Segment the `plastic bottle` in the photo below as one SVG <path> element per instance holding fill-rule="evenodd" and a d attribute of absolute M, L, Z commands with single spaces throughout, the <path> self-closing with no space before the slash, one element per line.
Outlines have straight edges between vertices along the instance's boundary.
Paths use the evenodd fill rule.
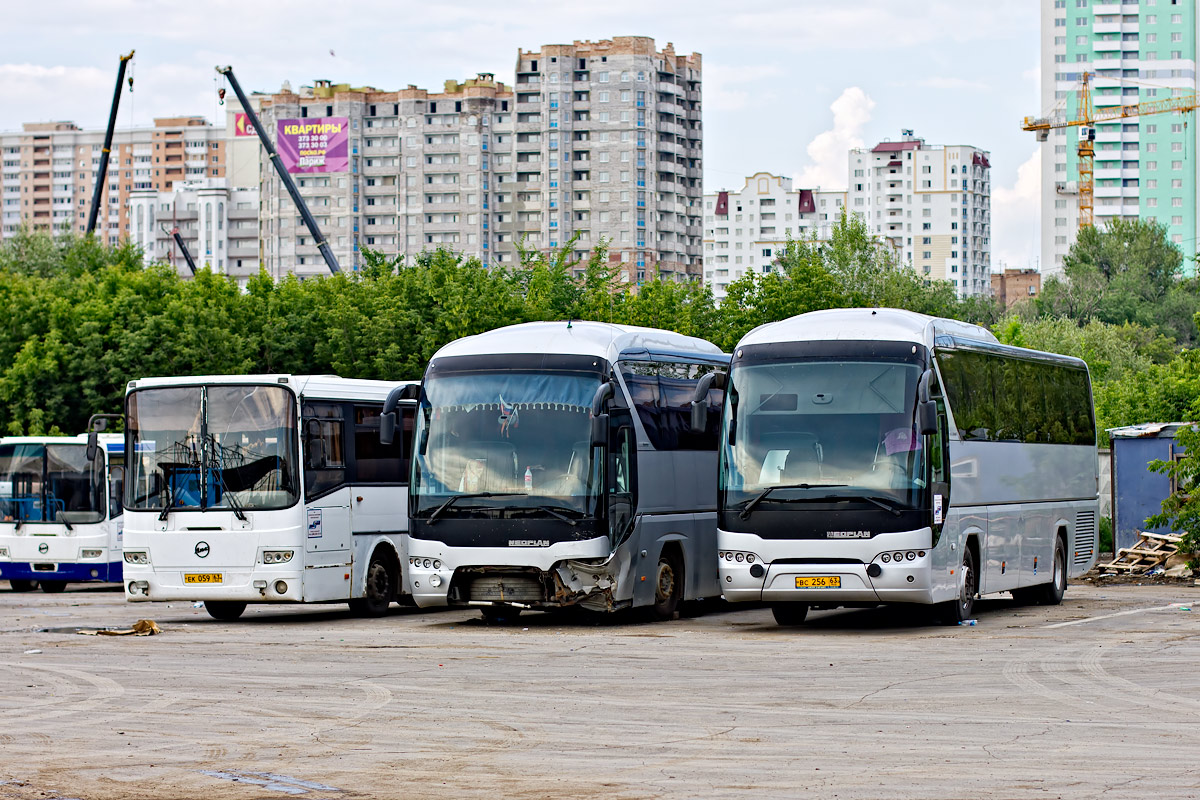
<path fill-rule="evenodd" d="M 533 478 L 531 468 L 528 466 L 524 474 L 524 487 L 526 492 L 532 492 L 533 486 Z"/>

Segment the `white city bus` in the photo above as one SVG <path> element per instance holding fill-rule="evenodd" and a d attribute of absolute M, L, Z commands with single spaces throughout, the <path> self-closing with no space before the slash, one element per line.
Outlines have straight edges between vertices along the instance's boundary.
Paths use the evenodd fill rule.
<path fill-rule="evenodd" d="M 706 341 L 661 330 L 590 322 L 567 321 L 516 325 L 461 339 L 440 349 L 428 365 L 418 404 L 410 494 L 411 528 L 407 566 L 417 606 L 476 605 L 489 620 L 514 616 L 524 609 L 549 609 L 575 605 L 605 611 L 644 605 L 658 618 L 671 618 L 681 601 L 719 596 L 716 565 L 716 428 L 692 430 L 690 408 L 693 389 L 703 375 L 728 368 L 728 356 Z M 715 389 L 708 401 L 719 409 L 721 394 Z"/>
<path fill-rule="evenodd" d="M 119 435 L 103 435 L 93 459 L 87 458 L 87 435 L 73 436 L 6 437 L 0 440 L 0 579 L 7 579 L 14 591 L 29 591 L 39 585 L 45 593 L 60 592 L 71 582 L 116 582 L 122 579 L 121 545 L 122 529 L 121 487 L 123 479 L 123 442 Z"/>
<path fill-rule="evenodd" d="M 893 309 L 841 309 L 805 314 L 751 330 L 734 349 L 722 425 L 718 541 L 722 586 L 727 600 L 769 602 L 780 624 L 800 624 L 809 609 L 899 603 L 938 604 L 948 622 L 969 618 L 976 596 L 1007 591 L 1026 601 L 1060 603 L 1068 577 L 1084 573 L 1096 562 L 1098 489 L 1094 415 L 1087 366 L 1077 359 L 1001 345 L 985 328 Z"/>
<path fill-rule="evenodd" d="M 358 614 L 383 615 L 391 602 L 407 595 L 404 570 L 409 435 L 397 436 L 395 446 L 381 445 L 378 424 L 384 399 L 398 383 L 345 379 L 334 376 L 252 375 L 144 379 L 129 383 L 126 400 L 126 445 L 128 457 L 124 559 L 126 597 L 132 601 L 203 600 L 210 616 L 224 620 L 239 618 L 248 603 L 349 603 Z M 400 408 L 403 430 L 412 430 L 411 404 Z"/>

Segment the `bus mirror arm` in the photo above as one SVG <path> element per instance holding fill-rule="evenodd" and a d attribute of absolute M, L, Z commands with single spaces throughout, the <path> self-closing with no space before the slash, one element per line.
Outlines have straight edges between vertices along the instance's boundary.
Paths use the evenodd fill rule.
<path fill-rule="evenodd" d="M 918 386 L 918 395 L 917 418 L 919 433 L 923 435 L 932 435 L 938 433 L 937 420 L 937 405 L 931 398 L 930 387 L 934 374 L 932 369 L 928 369 L 921 375 Z"/>
<path fill-rule="evenodd" d="M 594 394 L 591 405 L 591 424 L 590 435 L 592 447 L 603 447 L 607 445 L 608 439 L 608 426 L 609 416 L 605 411 L 608 401 L 614 396 L 615 386 L 614 381 L 610 380 L 600 385 Z"/>
<path fill-rule="evenodd" d="M 86 449 L 86 457 L 89 462 L 96 460 L 99 450 L 98 433 L 107 429 L 109 420 L 124 421 L 124 416 L 115 414 L 93 414 L 89 419 L 87 427 L 88 433 Z"/>
<path fill-rule="evenodd" d="M 722 390 L 726 389 L 727 377 L 726 373 L 711 372 L 701 377 L 695 389 L 691 403 L 691 431 L 705 431 L 708 426 L 708 407 L 707 396 L 713 387 Z"/>
<path fill-rule="evenodd" d="M 398 408 L 401 401 L 412 401 L 418 399 L 420 391 L 420 385 L 411 383 L 391 389 L 386 399 L 380 418 L 380 442 L 384 445 L 393 445 L 398 417 Z"/>

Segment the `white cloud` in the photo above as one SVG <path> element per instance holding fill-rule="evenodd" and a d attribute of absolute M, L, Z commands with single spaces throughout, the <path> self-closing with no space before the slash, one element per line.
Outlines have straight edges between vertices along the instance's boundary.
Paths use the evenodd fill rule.
<path fill-rule="evenodd" d="M 850 149 L 863 146 L 862 132 L 871 118 L 871 113 L 876 104 L 861 87 L 848 87 L 830 106 L 833 116 L 833 127 L 815 136 L 806 149 L 810 161 L 793 180 L 796 188 L 820 188 L 829 190 L 845 188 L 847 183 L 847 154 Z"/>
<path fill-rule="evenodd" d="M 5 102 L 12 119 L 23 121 L 44 121 L 69 119 L 83 108 L 88 119 L 94 119 L 100 110 L 109 107 L 116 71 L 107 72 L 91 67 L 45 66 L 27 63 L 0 64 L 0 85 L 5 86 Z M 48 98 L 54 98 L 53 104 L 46 103 Z"/>
<path fill-rule="evenodd" d="M 1036 147 L 1030 157 L 1018 167 L 1015 183 L 1010 187 L 994 187 L 992 201 L 993 255 L 992 262 L 994 268 L 1002 266 L 1018 268 L 1035 266 L 1039 254 L 1040 232 L 1041 147 Z"/>
<path fill-rule="evenodd" d="M 742 110 L 748 108 L 752 89 L 756 99 L 762 100 L 762 82 L 782 76 L 782 69 L 775 65 L 753 65 L 733 67 L 719 64 L 713 65 L 705 66 L 704 83 L 704 105 L 707 110 L 720 112 Z"/>

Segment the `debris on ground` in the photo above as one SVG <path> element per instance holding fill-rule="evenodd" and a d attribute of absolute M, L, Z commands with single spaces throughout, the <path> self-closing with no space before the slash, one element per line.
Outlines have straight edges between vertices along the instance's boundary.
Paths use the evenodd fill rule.
<path fill-rule="evenodd" d="M 1164 563 L 1179 552 L 1178 543 L 1182 540 L 1182 536 L 1175 534 L 1163 534 L 1148 532 L 1138 532 L 1139 539 L 1132 547 L 1122 548 L 1116 551 L 1116 557 L 1110 562 L 1100 566 L 1101 572 L 1111 571 L 1132 574 L 1159 574 L 1164 572 Z"/>
<path fill-rule="evenodd" d="M 125 629 L 82 629 L 77 632 L 81 635 L 100 636 L 149 636 L 163 633 L 162 629 L 153 620 L 143 619 L 136 622 L 131 628 Z"/>

